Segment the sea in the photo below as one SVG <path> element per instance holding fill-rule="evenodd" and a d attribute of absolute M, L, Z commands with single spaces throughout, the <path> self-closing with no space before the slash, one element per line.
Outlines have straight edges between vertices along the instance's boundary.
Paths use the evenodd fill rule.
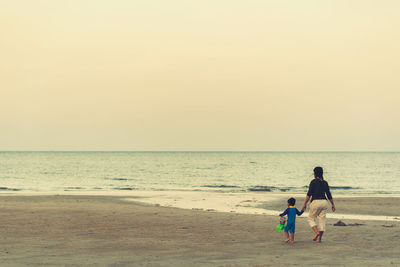
<path fill-rule="evenodd" d="M 49 152 L 0 152 L 0 191 L 44 192 L 75 191 L 93 191 L 150 190 L 224 191 L 241 192 L 306 192 L 309 184 L 313 177 L 313 168 L 321 165 L 324 169 L 324 176 L 333 192 L 340 194 L 344 193 L 359 194 L 400 194 L 400 152 Z"/>

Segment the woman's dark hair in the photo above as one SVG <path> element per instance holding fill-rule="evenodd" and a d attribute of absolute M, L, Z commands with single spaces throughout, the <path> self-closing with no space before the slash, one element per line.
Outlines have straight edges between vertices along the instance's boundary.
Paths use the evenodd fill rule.
<path fill-rule="evenodd" d="M 321 167 L 315 167 L 313 171 L 314 171 L 314 174 L 317 179 L 317 177 L 323 179 L 323 168 Z"/>

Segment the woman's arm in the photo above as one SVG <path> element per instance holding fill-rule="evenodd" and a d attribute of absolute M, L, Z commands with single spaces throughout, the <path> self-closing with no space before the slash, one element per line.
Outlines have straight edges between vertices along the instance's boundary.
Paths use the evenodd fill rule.
<path fill-rule="evenodd" d="M 335 212 L 336 210 L 335 205 L 332 198 L 330 199 L 329 200 L 332 206 L 332 211 Z"/>
<path fill-rule="evenodd" d="M 307 204 L 310 199 L 310 197 L 308 194 L 305 199 L 304 205 L 303 206 L 301 210 L 301 211 L 305 211 Z"/>
<path fill-rule="evenodd" d="M 325 191 L 326 195 L 330 202 L 332 206 L 332 211 L 335 212 L 336 208 L 335 209 L 335 204 L 334 204 L 332 196 L 330 190 L 329 184 L 326 181 L 326 187 Z"/>
<path fill-rule="evenodd" d="M 310 198 L 314 191 L 314 186 L 315 188 L 313 181 L 315 180 L 312 180 L 309 185 L 309 187 L 306 197 L 304 204 L 301 210 L 301 211 L 305 211 L 306 209 L 307 204 L 310 199 Z"/>

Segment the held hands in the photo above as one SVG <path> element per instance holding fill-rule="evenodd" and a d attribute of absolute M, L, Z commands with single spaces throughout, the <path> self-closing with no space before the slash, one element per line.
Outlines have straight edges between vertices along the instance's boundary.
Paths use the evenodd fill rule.
<path fill-rule="evenodd" d="M 302 211 L 304 212 L 306 209 L 306 205 L 304 205 L 301 210 Z"/>
<path fill-rule="evenodd" d="M 334 203 L 332 206 L 332 211 L 335 212 L 336 210 Z"/>

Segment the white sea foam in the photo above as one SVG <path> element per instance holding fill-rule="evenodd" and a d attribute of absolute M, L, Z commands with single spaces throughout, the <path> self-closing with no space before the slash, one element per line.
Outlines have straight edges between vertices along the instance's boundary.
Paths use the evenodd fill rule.
<path fill-rule="evenodd" d="M 302 198 L 305 194 L 295 193 L 246 192 L 208 191 L 172 190 L 134 190 L 132 191 L 50 191 L 39 192 L 35 191 L 3 192 L 0 195 L 31 196 L 44 196 L 61 195 L 84 196 L 108 196 L 121 198 L 121 200 L 141 203 L 155 206 L 168 207 L 215 212 L 228 212 L 240 214 L 253 214 L 273 216 L 277 216 L 284 210 L 270 210 L 259 207 L 268 202 L 278 200 L 284 202 L 289 197 Z M 387 221 L 395 221 L 400 222 L 400 216 L 385 216 L 352 214 L 342 214 L 329 212 L 326 218 L 341 219 L 368 220 Z M 400 194 L 375 194 L 355 195 L 349 194 L 347 195 L 340 195 L 340 198 L 369 197 L 389 198 L 388 197 L 400 198 Z M 306 212 L 298 219 L 303 219 L 307 217 L 308 213 Z"/>
<path fill-rule="evenodd" d="M 267 193 L 256 193 L 252 192 L 240 193 L 201 192 L 192 191 L 142 191 L 138 192 L 134 192 L 134 195 L 141 198 L 127 199 L 127 200 L 154 205 L 187 209 L 192 209 L 221 212 L 230 212 L 244 214 L 259 214 L 277 216 L 283 211 L 270 210 L 259 208 L 260 204 L 270 201 L 285 199 L 288 197 L 288 194 Z M 343 219 L 368 220 L 395 221 L 400 221 L 400 218 L 393 216 L 380 216 L 370 215 L 350 214 L 328 213 L 326 218 Z M 304 194 L 290 194 L 295 198 L 304 197 Z M 309 215 L 306 211 L 301 218 L 305 218 Z M 391 197 L 400 197 L 399 195 L 391 195 Z M 358 196 L 362 198 L 367 196 Z M 375 197 L 380 196 L 375 194 Z M 370 194 L 368 197 L 372 197 Z"/>

